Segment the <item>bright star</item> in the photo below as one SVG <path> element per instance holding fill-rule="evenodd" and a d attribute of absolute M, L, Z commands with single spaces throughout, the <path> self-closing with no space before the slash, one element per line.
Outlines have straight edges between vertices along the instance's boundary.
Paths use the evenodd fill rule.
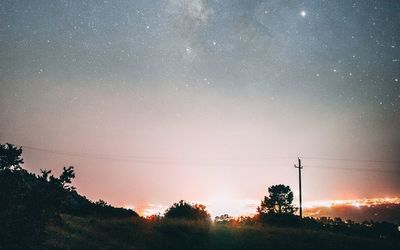
<path fill-rule="evenodd" d="M 305 11 L 301 11 L 300 15 L 303 17 L 305 17 L 307 13 Z"/>

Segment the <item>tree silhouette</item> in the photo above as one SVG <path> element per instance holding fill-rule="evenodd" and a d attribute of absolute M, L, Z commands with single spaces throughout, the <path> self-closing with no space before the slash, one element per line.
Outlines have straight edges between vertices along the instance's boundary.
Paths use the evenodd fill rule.
<path fill-rule="evenodd" d="M 72 185 L 72 181 L 75 176 L 74 166 L 64 167 L 60 176 L 51 175 L 51 170 L 41 170 L 39 175 L 28 172 L 19 165 L 23 163 L 22 154 L 22 149 L 8 143 L 6 144 L 0 144 L 0 249 L 42 249 L 46 228 L 49 223 L 58 224 L 62 223 L 61 213 L 76 215 L 81 215 L 104 217 L 126 217 L 139 216 L 134 211 L 122 208 L 115 208 L 105 202 L 93 203 L 85 197 L 77 193 L 75 189 Z"/>
<path fill-rule="evenodd" d="M 165 218 L 175 218 L 193 220 L 204 220 L 209 221 L 211 217 L 210 218 L 210 214 L 206 211 L 206 207 L 204 205 L 198 204 L 191 204 L 183 200 L 182 200 L 177 203 L 174 203 L 171 207 L 166 210 L 165 215 L 164 213 Z"/>
<path fill-rule="evenodd" d="M 256 209 L 260 214 L 264 213 L 273 214 L 293 214 L 296 209 L 292 204 L 293 200 L 293 193 L 289 186 L 286 186 L 282 184 L 274 185 L 268 188 L 269 195 L 264 197 L 264 201 L 261 201 L 261 205 Z"/>
<path fill-rule="evenodd" d="M 235 220 L 236 219 L 232 217 L 227 214 L 222 214 L 224 215 L 216 216 L 214 220 L 216 223 L 223 224 L 229 224 L 230 222 Z"/>
<path fill-rule="evenodd" d="M 71 185 L 72 181 L 72 179 L 75 178 L 74 167 L 72 166 L 67 167 L 63 167 L 63 171 L 58 180 L 59 180 L 60 184 L 64 190 L 65 189 L 71 191 L 75 189 L 76 188 Z"/>
<path fill-rule="evenodd" d="M 6 144 L 0 144 L 0 170 L 5 169 L 18 169 L 20 168 L 20 164 L 24 163 L 21 154 L 22 156 L 22 149 L 20 146 L 19 148 L 9 143 L 4 143 Z"/>

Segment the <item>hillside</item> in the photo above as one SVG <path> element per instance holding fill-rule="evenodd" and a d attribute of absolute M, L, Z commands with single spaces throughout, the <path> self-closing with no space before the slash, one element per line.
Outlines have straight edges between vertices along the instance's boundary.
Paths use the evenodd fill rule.
<path fill-rule="evenodd" d="M 62 226 L 49 226 L 47 235 L 46 247 L 50 249 L 177 249 L 343 249 L 400 249 L 400 242 L 380 239 L 371 239 L 320 230 L 310 230 L 285 227 L 275 227 L 271 226 L 263 227 L 259 225 L 231 225 L 211 224 L 181 220 L 156 221 L 150 222 L 139 218 L 121 219 L 107 219 L 75 217 L 63 215 L 64 222 Z"/>
<path fill-rule="evenodd" d="M 400 223 L 400 204 L 379 204 L 381 205 L 363 206 L 358 207 L 347 205 L 336 206 L 328 207 L 319 207 L 311 208 L 306 210 L 306 214 L 313 217 L 317 218 L 322 217 L 329 217 L 333 218 L 338 217 L 342 218 L 344 220 L 349 219 L 356 222 L 371 221 L 384 221 L 393 223 L 398 224 Z"/>

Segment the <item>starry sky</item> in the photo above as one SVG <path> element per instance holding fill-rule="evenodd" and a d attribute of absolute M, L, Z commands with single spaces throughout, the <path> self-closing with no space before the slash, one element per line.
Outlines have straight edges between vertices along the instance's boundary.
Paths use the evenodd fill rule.
<path fill-rule="evenodd" d="M 299 155 L 304 161 L 304 200 L 317 200 L 393 196 L 400 195 L 400 45 L 400 0 L 333 0 L 310 1 L 274 0 L 224 1 L 220 0 L 102 1 L 5 0 L 0 2 L 0 142 L 9 142 L 24 146 L 25 167 L 37 173 L 40 168 L 53 169 L 57 174 L 64 165 L 74 165 L 77 173 L 75 184 L 80 192 L 94 200 L 101 198 L 115 205 L 132 207 L 140 211 L 165 206 L 182 199 L 207 203 L 217 213 L 228 207 L 227 212 L 241 213 L 231 207 L 261 199 L 270 185 L 281 183 L 288 184 L 298 194 L 297 171 L 293 167 Z"/>

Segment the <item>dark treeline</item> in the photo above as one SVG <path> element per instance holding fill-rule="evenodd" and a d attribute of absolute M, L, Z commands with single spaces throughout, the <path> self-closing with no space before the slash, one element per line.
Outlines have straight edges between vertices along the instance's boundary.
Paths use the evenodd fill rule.
<path fill-rule="evenodd" d="M 136 212 L 126 209 L 113 207 L 101 200 L 97 202 L 93 202 L 76 192 L 75 188 L 70 184 L 75 176 L 73 166 L 65 167 L 59 177 L 52 175 L 50 170 L 41 170 L 40 174 L 31 173 L 21 167 L 23 163 L 22 154 L 22 149 L 10 144 L 0 144 L 0 249 L 16 248 L 25 249 L 39 248 L 45 239 L 46 226 L 50 223 L 60 225 L 63 223 L 60 214 L 64 213 L 77 216 L 91 216 L 104 218 L 117 217 L 126 217 L 139 216 Z"/>
<path fill-rule="evenodd" d="M 22 154 L 22 149 L 11 144 L 0 144 L 0 249 L 43 249 L 48 239 L 46 233 L 49 226 L 63 228 L 65 222 L 64 218 L 78 217 L 98 220 L 130 218 L 135 217 L 140 225 L 154 223 L 156 229 L 166 237 L 179 235 L 184 231 L 189 234 L 193 228 L 195 236 L 202 232 L 207 239 L 208 229 L 212 224 L 211 217 L 204 205 L 190 203 L 183 200 L 173 204 L 163 215 L 154 215 L 147 218 L 139 218 L 138 214 L 131 209 L 116 208 L 101 200 L 93 202 L 78 193 L 72 184 L 75 174 L 73 166 L 65 167 L 59 176 L 55 176 L 48 170 L 41 170 L 39 174 L 31 173 L 21 167 L 23 163 Z M 301 218 L 294 213 L 298 210 L 293 204 L 293 193 L 289 186 L 280 184 L 269 187 L 267 195 L 262 200 L 255 216 L 242 216 L 234 219 L 227 214 L 215 217 L 215 225 L 231 228 L 238 226 L 245 226 L 266 228 L 277 227 L 321 231 L 379 239 L 400 239 L 400 235 L 397 225 L 385 222 L 368 222 L 358 223 L 348 220 L 344 221 L 340 218 Z M 176 224 L 175 221 L 191 221 L 187 224 Z M 193 225 L 201 225 L 202 230 L 198 231 Z"/>
<path fill-rule="evenodd" d="M 258 223 L 264 226 L 270 226 L 298 228 L 329 231 L 332 232 L 337 232 L 350 235 L 356 235 L 365 237 L 385 239 L 400 239 L 400 233 L 398 229 L 398 225 L 392 223 L 384 222 L 365 221 L 360 224 L 350 220 L 343 220 L 337 216 L 336 218 L 322 217 L 317 219 L 310 217 L 301 218 L 293 213 L 298 209 L 292 205 L 293 197 L 293 193 L 289 186 L 281 185 L 275 185 L 268 188 L 268 196 L 265 196 L 257 210 L 257 214 L 254 216 L 242 216 L 238 218 L 231 217 L 227 214 L 215 217 L 215 222 L 220 224 L 233 225 L 243 224 L 248 225 L 253 225 Z"/>

